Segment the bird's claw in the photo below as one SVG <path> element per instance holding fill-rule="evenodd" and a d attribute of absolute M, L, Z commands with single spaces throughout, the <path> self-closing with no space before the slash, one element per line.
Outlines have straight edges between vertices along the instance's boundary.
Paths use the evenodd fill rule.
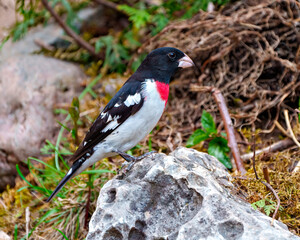
<path fill-rule="evenodd" d="M 153 151 L 146 153 L 136 158 L 136 161 L 139 161 L 155 153 L 156 153 L 156 151 Z"/>
<path fill-rule="evenodd" d="M 153 151 L 146 153 L 138 157 L 129 156 L 131 157 L 131 161 L 129 163 L 128 161 L 123 163 L 122 164 L 121 168 L 120 172 L 121 171 L 125 174 L 129 172 L 132 168 L 136 162 L 140 161 L 145 158 L 156 153 L 156 151 Z"/>

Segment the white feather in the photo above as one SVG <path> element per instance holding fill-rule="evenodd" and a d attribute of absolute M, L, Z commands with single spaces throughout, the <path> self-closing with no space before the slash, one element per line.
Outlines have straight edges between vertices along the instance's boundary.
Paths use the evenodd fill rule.
<path fill-rule="evenodd" d="M 112 129 L 115 129 L 119 124 L 117 120 L 121 117 L 119 116 L 115 116 L 113 120 L 114 121 L 112 121 L 101 131 L 105 132 Z M 111 118 L 111 115 L 108 116 Z"/>
<path fill-rule="evenodd" d="M 138 104 L 141 100 L 141 96 L 140 93 L 137 93 L 133 95 L 129 95 L 125 101 L 124 104 L 128 107 L 132 105 Z"/>
<path fill-rule="evenodd" d="M 70 169 L 67 174 L 67 175 L 71 175 L 72 173 L 72 168 L 70 168 Z"/>
<path fill-rule="evenodd" d="M 110 114 L 106 122 L 110 122 L 112 120 L 112 116 Z"/>
<path fill-rule="evenodd" d="M 108 113 L 101 112 L 100 117 L 101 115 L 102 120 L 106 115 Z"/>

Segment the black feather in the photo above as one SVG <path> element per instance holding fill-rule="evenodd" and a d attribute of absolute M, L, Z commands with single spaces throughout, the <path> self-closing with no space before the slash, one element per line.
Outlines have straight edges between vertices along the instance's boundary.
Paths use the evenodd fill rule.
<path fill-rule="evenodd" d="M 52 198 L 56 196 L 56 195 L 61 189 L 68 181 L 69 180 L 74 176 L 75 173 L 76 175 L 76 171 L 80 168 L 82 162 L 78 161 L 76 162 L 72 165 L 70 169 L 72 169 L 72 173 L 70 174 L 67 173 L 64 177 L 60 182 L 58 185 L 47 200 L 46 201 L 46 202 L 50 202 Z"/>
<path fill-rule="evenodd" d="M 71 162 L 75 162 L 87 153 L 103 140 L 123 123 L 127 119 L 132 115 L 136 113 L 143 105 L 144 101 L 142 97 L 141 100 L 138 104 L 130 105 L 128 108 L 124 103 L 128 96 L 133 95 L 137 93 L 141 93 L 142 89 L 141 81 L 134 81 L 132 78 L 132 81 L 127 81 L 118 92 L 110 101 L 101 113 L 106 114 L 106 115 L 103 119 L 100 114 L 93 124 L 75 153 L 71 157 L 69 160 Z M 113 121 L 115 116 L 121 116 L 118 120 L 118 125 L 116 128 L 105 131 L 101 131 L 112 121 Z M 107 121 L 110 115 L 113 119 L 107 123 Z M 115 107 L 116 103 L 120 106 Z M 87 143 L 84 145 L 85 141 Z"/>

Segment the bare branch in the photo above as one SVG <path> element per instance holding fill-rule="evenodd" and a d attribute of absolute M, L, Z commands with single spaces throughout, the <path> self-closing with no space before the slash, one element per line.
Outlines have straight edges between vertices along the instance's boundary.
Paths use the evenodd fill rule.
<path fill-rule="evenodd" d="M 101 57 L 100 55 L 96 53 L 95 48 L 83 39 L 78 35 L 70 28 L 68 27 L 60 17 L 48 3 L 48 1 L 46 0 L 41 0 L 44 6 L 50 13 L 56 21 L 64 30 L 64 31 L 76 41 L 76 43 L 85 49 L 93 56 L 98 58 L 102 58 Z"/>
<path fill-rule="evenodd" d="M 246 171 L 243 165 L 239 152 L 236 139 L 235 137 L 233 125 L 223 96 L 219 89 L 212 87 L 201 86 L 193 85 L 190 90 L 197 91 L 205 91 L 203 92 L 209 91 L 211 92 L 216 102 L 223 120 L 225 129 L 227 134 L 228 144 L 231 149 L 232 154 L 238 171 L 243 175 L 247 172 Z"/>
<path fill-rule="evenodd" d="M 290 139 L 288 138 L 277 142 L 269 146 L 262 149 L 256 151 L 256 153 L 257 155 L 262 153 L 266 153 L 280 151 L 288 148 L 294 145 L 296 145 L 295 144 L 292 139 Z M 254 152 L 250 152 L 250 153 L 245 154 L 241 156 L 241 157 L 243 161 L 247 161 L 252 158 L 253 158 Z"/>

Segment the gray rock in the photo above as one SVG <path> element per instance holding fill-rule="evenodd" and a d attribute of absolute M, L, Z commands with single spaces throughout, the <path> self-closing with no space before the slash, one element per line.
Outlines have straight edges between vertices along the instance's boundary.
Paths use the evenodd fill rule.
<path fill-rule="evenodd" d="M 0 63 L 4 62 L 9 58 L 13 56 L 20 55 L 24 55 L 31 54 L 35 52 L 39 51 L 43 48 L 36 43 L 37 40 L 42 42 L 46 45 L 50 45 L 60 37 L 62 37 L 64 32 L 59 25 L 52 23 L 44 27 L 43 24 L 29 30 L 27 34 L 21 39 L 18 41 L 14 42 L 10 40 L 6 43 L 4 45 L 0 53 Z"/>
<path fill-rule="evenodd" d="M 37 44 L 37 41 L 47 46 L 54 44 L 58 41 L 64 39 L 64 31 L 56 22 L 50 22 L 45 26 L 41 24 L 37 26 L 32 28 L 26 33 L 24 37 L 14 42 L 10 39 L 7 43 L 5 43 L 0 53 L 0 63 L 5 62 L 9 58 L 13 56 L 20 55 L 29 55 L 42 50 L 41 45 Z M 97 12 L 99 8 L 87 8 L 83 9 L 77 13 L 76 26 L 79 30 L 85 22 L 88 22 L 91 17 Z M 1 14 L 1 2 L 0 4 L 0 12 Z M 0 19 L 3 17 L 0 14 Z M 1 31 L 0 36 L 1 38 Z M 0 25 L 1 28 L 1 22 Z"/>
<path fill-rule="evenodd" d="M 135 240 L 149 239 L 154 240 L 162 239 L 175 240 L 196 240 L 201 239 L 222 240 L 285 239 L 300 239 L 288 231 L 286 226 L 275 220 L 275 226 L 271 226 L 271 218 L 253 209 L 250 204 L 234 196 L 230 193 L 233 187 L 230 181 L 230 175 L 219 161 L 205 153 L 200 153 L 192 149 L 178 148 L 168 156 L 156 153 L 154 159 L 146 158 L 136 164 L 132 170 L 124 177 L 115 178 L 106 183 L 102 189 L 99 196 L 96 210 L 93 215 L 89 225 L 89 232 L 87 236 L 87 240 L 101 239 L 110 240 L 124 239 Z"/>
<path fill-rule="evenodd" d="M 9 155 L 14 155 L 20 160 L 24 160 L 29 156 L 36 156 L 40 155 L 40 149 L 45 139 L 52 139 L 55 134 L 55 129 L 59 126 L 55 120 L 53 111 L 55 104 L 62 103 L 70 103 L 73 97 L 77 95 L 82 90 L 80 84 L 86 76 L 84 74 L 79 66 L 59 60 L 39 55 L 19 55 L 8 59 L 0 65 L 0 100 L 1 104 L 0 113 L 0 150 Z M 0 170 L 0 179 L 3 175 L 2 172 L 9 176 L 10 168 Z M 12 164 L 15 171 L 15 161 L 11 162 L 8 158 L 6 164 Z M 5 162 L 2 158 L 5 154 L 0 155 L 1 162 Z"/>
<path fill-rule="evenodd" d="M 0 231 L 0 240 L 11 240 L 11 237 L 6 234 L 6 233 L 1 230 Z"/>

